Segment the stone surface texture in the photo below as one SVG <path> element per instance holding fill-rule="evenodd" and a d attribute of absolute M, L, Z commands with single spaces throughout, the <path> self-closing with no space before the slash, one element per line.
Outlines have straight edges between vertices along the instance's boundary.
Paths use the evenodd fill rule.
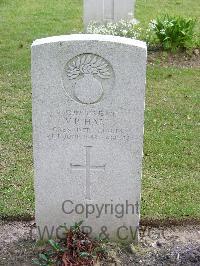
<path fill-rule="evenodd" d="M 134 16 L 134 8 L 135 0 L 84 0 L 84 21 L 85 29 L 91 21 L 95 21 L 101 23 L 114 22 L 118 21 L 122 19 L 128 20 L 133 18 Z"/>
<path fill-rule="evenodd" d="M 120 37 L 84 34 L 53 37 L 37 40 L 32 44 L 32 88 L 33 110 L 33 133 L 36 211 L 36 220 L 40 234 L 40 238 L 49 238 L 46 229 L 54 236 L 63 232 L 58 226 L 63 224 L 72 225 L 76 222 L 83 220 L 83 224 L 94 235 L 103 234 L 111 239 L 127 240 L 138 226 L 140 217 L 139 212 L 141 184 L 144 115 L 144 108 L 146 69 L 146 43 L 134 40 Z"/>

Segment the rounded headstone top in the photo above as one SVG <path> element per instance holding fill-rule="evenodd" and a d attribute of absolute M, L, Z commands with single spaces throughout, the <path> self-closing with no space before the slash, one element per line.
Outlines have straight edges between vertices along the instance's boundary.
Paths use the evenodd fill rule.
<path fill-rule="evenodd" d="M 93 41 L 108 42 L 117 43 L 121 44 L 134 46 L 142 48 L 146 50 L 147 50 L 147 46 L 145 42 L 129 38 L 122 37 L 109 35 L 91 34 L 73 34 L 71 35 L 64 35 L 49 37 L 35 40 L 32 45 L 32 47 L 35 46 L 47 44 L 52 43 L 61 42 L 80 41 Z"/>

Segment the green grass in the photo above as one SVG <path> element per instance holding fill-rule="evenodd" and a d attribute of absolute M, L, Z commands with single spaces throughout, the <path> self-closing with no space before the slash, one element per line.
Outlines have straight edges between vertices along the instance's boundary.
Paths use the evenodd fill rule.
<path fill-rule="evenodd" d="M 195 32 L 197 36 L 197 41 L 196 39 L 197 44 L 199 44 L 200 34 L 200 5 L 198 0 L 136 0 L 136 10 L 135 14 L 136 18 L 140 21 L 143 28 L 147 28 L 148 25 L 151 20 L 156 18 L 158 16 L 162 16 L 166 14 L 170 14 L 172 16 L 183 16 L 181 17 L 196 19 L 197 23 L 196 22 Z"/>
<path fill-rule="evenodd" d="M 200 114 L 199 110 L 200 104 L 200 92 L 199 88 L 200 82 L 200 71 L 197 69 L 183 69 L 169 68 L 149 67 L 147 74 L 147 95 L 145 125 L 144 165 L 143 186 L 143 215 L 148 216 L 161 218 L 166 217 L 200 217 L 200 206 L 198 203 L 200 199 L 200 187 L 199 172 L 200 168 L 199 161 L 199 130 L 198 125 Z"/>
<path fill-rule="evenodd" d="M 175 1 L 169 0 L 139 0 L 137 1 L 136 2 L 136 18 L 141 22 L 145 24 L 147 24 L 150 20 L 154 19 L 158 16 L 168 13 L 168 14 L 178 16 L 189 17 L 197 19 L 198 23 L 198 29 L 200 26 L 200 8 L 199 1 L 197 0 L 173 0 Z"/>
<path fill-rule="evenodd" d="M 80 32 L 83 28 L 81 19 L 82 9 L 80 0 L 42 0 L 0 0 L 0 80 L 2 108 L 1 147 L 2 158 L 1 168 L 2 172 L 0 194 L 1 192 L 0 209 L 1 217 L 17 217 L 33 215 L 34 211 L 32 148 L 31 103 L 30 62 L 30 46 L 33 40 L 38 38 L 55 35 L 66 34 L 72 32 Z M 147 73 L 147 94 L 145 120 L 145 152 L 143 172 L 143 199 L 142 216 L 158 218 L 171 217 L 181 218 L 186 216 L 195 217 L 200 217 L 200 191 L 200 184 L 198 172 L 198 118 L 199 90 L 200 82 L 198 69 L 161 68 L 150 66 Z M 145 23 L 159 13 L 167 11 L 171 14 L 176 13 L 194 17 L 198 15 L 198 0 L 179 1 L 184 5 L 177 4 L 179 10 L 175 8 L 175 1 L 161 1 L 151 0 L 147 1 L 137 0 L 136 14 L 138 19 Z"/>

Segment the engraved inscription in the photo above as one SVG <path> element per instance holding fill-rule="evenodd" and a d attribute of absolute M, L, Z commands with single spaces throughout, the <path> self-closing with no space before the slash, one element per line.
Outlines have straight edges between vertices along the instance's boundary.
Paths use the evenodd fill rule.
<path fill-rule="evenodd" d="M 107 89 L 112 87 L 113 81 L 114 76 L 112 67 L 108 61 L 101 57 L 97 55 L 91 54 L 81 54 L 71 59 L 66 65 L 64 71 L 64 85 L 69 95 L 77 102 L 83 104 L 94 104 L 100 102 L 104 98 L 105 92 Z"/>
<path fill-rule="evenodd" d="M 101 166 L 97 166 L 91 165 L 91 158 L 90 153 L 92 146 L 85 146 L 86 150 L 86 163 L 85 165 L 73 164 L 71 162 L 70 166 L 72 170 L 82 170 L 86 171 L 86 199 L 90 200 L 91 198 L 90 188 L 91 186 L 90 173 L 92 170 L 95 171 L 105 171 L 106 164 L 105 164 Z"/>
<path fill-rule="evenodd" d="M 52 141 L 63 141 L 67 142 L 73 140 L 104 140 L 110 142 L 116 142 L 125 143 L 130 140 L 130 129 L 119 124 L 115 121 L 120 120 L 121 115 L 120 115 L 119 111 L 117 112 L 110 111 L 89 109 L 85 110 L 70 109 L 66 109 L 61 112 L 60 110 L 57 114 L 59 121 L 59 117 L 62 117 L 62 123 L 58 125 L 53 124 L 49 129 L 48 135 L 48 139 Z"/>

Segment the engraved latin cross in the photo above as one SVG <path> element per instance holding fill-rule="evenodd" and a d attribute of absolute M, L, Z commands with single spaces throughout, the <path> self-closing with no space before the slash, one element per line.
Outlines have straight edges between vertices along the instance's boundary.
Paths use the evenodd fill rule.
<path fill-rule="evenodd" d="M 86 150 L 86 163 L 85 165 L 73 164 L 71 162 L 70 166 L 72 170 L 84 170 L 86 173 L 86 199 L 91 199 L 91 194 L 90 190 L 91 184 L 91 180 L 90 175 L 91 171 L 105 171 L 106 164 L 99 166 L 91 165 L 91 152 L 92 146 L 85 146 Z"/>

